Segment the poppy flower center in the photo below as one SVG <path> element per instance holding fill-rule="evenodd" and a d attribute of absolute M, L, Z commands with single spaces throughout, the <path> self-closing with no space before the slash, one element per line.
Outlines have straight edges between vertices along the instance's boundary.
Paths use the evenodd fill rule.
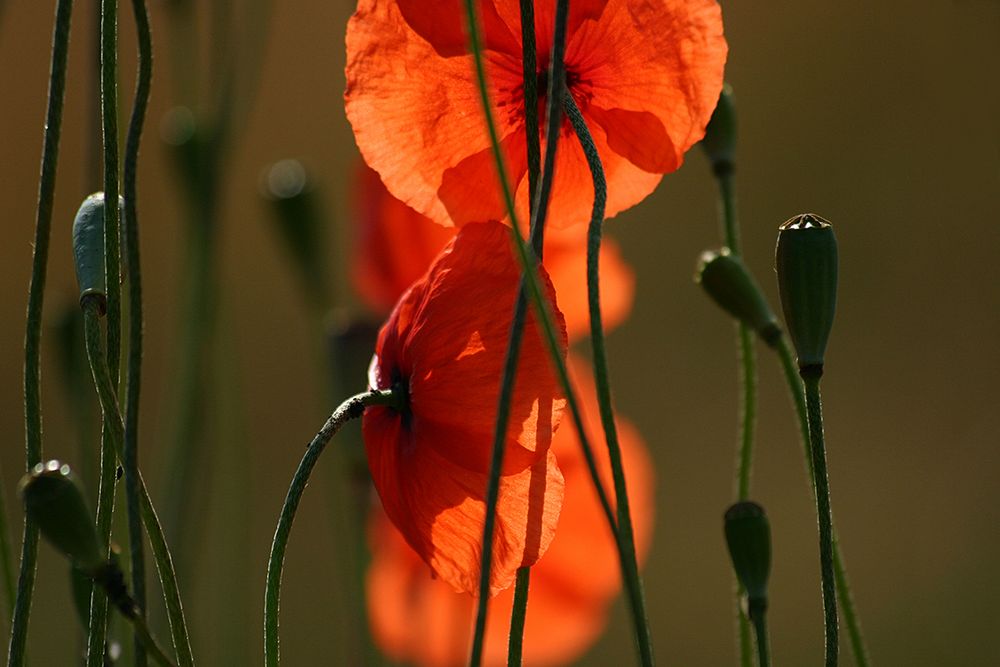
<path fill-rule="evenodd" d="M 567 64 L 565 70 L 565 87 L 573 97 L 581 111 L 585 111 L 593 95 L 591 82 L 581 74 L 579 70 Z M 506 99 L 498 99 L 498 107 L 507 113 L 507 122 L 517 127 L 524 127 L 526 114 L 523 81 L 510 90 Z M 549 76 L 549 62 L 539 63 L 539 69 L 536 76 L 536 87 L 538 98 L 538 116 L 540 133 L 544 136 Z M 566 137 L 572 133 L 571 125 L 564 114 L 561 125 L 561 134 Z"/>

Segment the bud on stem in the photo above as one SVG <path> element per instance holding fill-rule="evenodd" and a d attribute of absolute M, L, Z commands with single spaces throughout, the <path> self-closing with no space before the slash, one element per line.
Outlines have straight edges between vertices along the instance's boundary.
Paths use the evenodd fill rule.
<path fill-rule="evenodd" d="M 769 346 L 774 347 L 780 338 L 781 330 L 776 317 L 763 294 L 740 258 L 730 253 L 728 249 L 724 248 L 718 251 L 707 251 L 701 255 L 695 279 L 718 306 L 758 333 Z"/>
<path fill-rule="evenodd" d="M 727 544 L 734 569 L 747 594 L 748 604 L 752 616 L 755 609 L 763 611 L 767 604 L 767 587 L 771 565 L 771 551 L 770 526 L 763 507 L 753 501 L 742 501 L 731 506 L 726 512 L 724 518 L 724 527 Z"/>

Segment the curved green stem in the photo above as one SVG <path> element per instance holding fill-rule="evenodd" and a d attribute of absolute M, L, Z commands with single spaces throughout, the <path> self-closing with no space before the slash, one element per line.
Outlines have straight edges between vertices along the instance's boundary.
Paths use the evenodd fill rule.
<path fill-rule="evenodd" d="M 598 152 L 582 115 L 571 95 L 567 92 L 563 96 L 563 104 L 567 115 L 579 140 L 593 177 L 595 194 L 588 234 L 587 253 L 587 282 L 595 381 L 601 419 L 605 434 L 616 495 L 617 520 L 622 568 L 642 664 L 648 666 L 654 663 L 652 643 L 641 580 L 639 573 L 626 482 L 611 399 L 610 381 L 603 327 L 601 318 L 598 269 L 606 193 L 606 181 Z"/>
<path fill-rule="evenodd" d="M 534 0 L 520 0 L 521 37 L 522 43 L 522 60 L 526 145 L 529 185 L 529 210 L 533 213 L 536 207 L 538 180 L 541 167 L 541 158 L 539 134 L 537 77 L 537 61 L 534 7 Z"/>
<path fill-rule="evenodd" d="M 264 655 L 266 667 L 276 667 L 279 663 L 279 613 L 280 589 L 284 558 L 290 533 L 301 497 L 308 483 L 312 470 L 329 441 L 345 423 L 362 415 L 366 407 L 376 405 L 396 406 L 402 398 L 397 391 L 373 391 L 358 394 L 344 401 L 333 413 L 310 443 L 294 475 L 281 510 L 272 543 L 267 570 L 264 606 Z"/>
<path fill-rule="evenodd" d="M 144 616 L 140 615 L 126 617 L 132 624 L 135 634 L 137 644 L 141 645 L 144 651 L 143 656 L 147 651 L 155 662 L 163 667 L 173 667 L 173 664 L 153 637 L 149 629 Z"/>
<path fill-rule="evenodd" d="M 835 667 L 838 663 L 839 641 L 836 585 L 834 571 L 834 545 L 832 515 L 823 428 L 822 406 L 819 383 L 821 371 L 817 373 L 801 370 L 801 374 L 804 380 L 813 469 L 815 473 L 817 511 L 819 527 L 819 541 L 825 628 L 825 663 L 827 667 Z"/>
<path fill-rule="evenodd" d="M 65 86 L 72 6 L 72 0 L 58 0 L 55 15 L 46 116 L 44 130 L 31 277 L 28 298 L 25 339 L 24 378 L 24 396 L 26 451 L 26 467 L 29 471 L 42 458 L 42 426 L 40 382 L 41 330 L 49 245 Z M 8 666 L 18 667 L 24 663 L 27 632 L 36 571 L 38 532 L 35 523 L 25 518 L 16 600 L 12 617 L 8 659 Z"/>
<path fill-rule="evenodd" d="M 165 600 L 172 638 L 178 663 L 182 667 L 192 667 L 194 663 L 180 596 L 172 561 L 163 531 L 140 472 L 138 478 L 138 489 L 140 494 L 142 519 L 149 539 Z M 92 299 L 84 301 L 84 315 L 85 335 L 93 376 L 103 413 L 108 417 L 110 440 L 120 461 L 124 462 L 124 426 L 115 391 L 108 368 L 107 359 L 102 342 L 98 308 Z"/>
<path fill-rule="evenodd" d="M 736 472 L 736 489 L 737 501 L 748 500 L 750 491 L 755 435 L 755 426 L 757 407 L 757 370 L 754 335 L 749 326 L 740 321 L 736 323 L 737 330 L 740 396 L 740 426 Z M 721 217 L 724 243 L 734 255 L 739 256 L 742 252 L 735 193 L 734 166 L 730 160 L 716 164 L 713 170 L 719 188 Z M 753 645 L 750 622 L 741 602 L 745 591 L 737 580 L 735 600 L 738 645 L 741 667 L 753 667 Z"/>
<path fill-rule="evenodd" d="M 512 320 L 511 329 L 500 386 L 486 495 L 477 610 L 469 665 L 476 667 L 481 665 L 488 609 L 496 511 L 511 403 L 527 311 L 527 292 L 526 279 L 522 273 Z M 548 141 L 543 170 L 539 180 L 530 222 L 530 240 L 535 256 L 533 263 L 537 265 L 544 245 L 544 229 L 558 140 L 559 93 L 562 89 L 566 26 L 568 15 L 568 0 L 559 0 L 556 9 L 548 91 L 556 91 L 555 95 L 549 95 L 548 128 Z M 468 14 L 471 38 L 478 43 L 478 27 L 473 8 Z M 513 202 L 502 165 L 499 166 L 509 210 L 513 211 Z M 480 55 L 477 60 L 480 82 L 486 81 Z M 516 229 L 519 223 L 512 214 L 512 226 Z M 485 109 L 489 109 L 488 94 L 484 99 Z M 495 139 L 495 129 L 491 127 L 491 138 Z M 476 43 L 473 48 L 477 53 L 481 50 Z M 526 116 L 536 112 L 526 109 Z"/>
<path fill-rule="evenodd" d="M 530 567 L 521 567 L 517 572 L 514 591 L 508 649 L 507 667 L 520 667 L 522 663 L 523 641 L 530 581 Z"/>
<path fill-rule="evenodd" d="M 848 574 L 834 526 L 833 547 L 834 568 L 840 612 L 844 620 L 853 656 L 858 667 L 869 667 L 870 661 L 858 613 L 851 592 Z M 805 456 L 806 466 L 812 492 L 815 498 L 816 490 L 815 476 L 809 437 L 809 426 L 804 388 L 792 350 L 785 335 L 779 339 L 776 349 L 794 406 Z"/>
<path fill-rule="evenodd" d="M 138 39 L 138 70 L 133 107 L 127 134 L 123 171 L 125 241 L 128 272 L 129 304 L 129 337 L 126 388 L 124 445 L 125 449 L 124 470 L 129 535 L 130 567 L 133 599 L 141 615 L 146 613 L 145 568 L 138 482 L 138 440 L 140 393 L 143 347 L 143 313 L 139 229 L 137 206 L 137 170 L 140 145 L 150 93 L 152 74 L 152 38 L 145 0 L 131 0 Z M 145 645 L 137 635 L 135 645 L 135 662 L 138 667 L 146 665 Z"/>
<path fill-rule="evenodd" d="M 97 531 L 103 545 L 111 545 L 111 539 L 117 477 L 117 462 L 111 439 L 111 426 L 109 422 L 112 417 L 109 413 L 105 413 L 102 429 L 98 499 L 96 515 Z M 103 590 L 94 585 L 91 590 L 86 660 L 87 667 L 103 667 L 105 661 L 108 618 L 108 600 Z M 104 555 L 110 557 L 110 549 Z"/>

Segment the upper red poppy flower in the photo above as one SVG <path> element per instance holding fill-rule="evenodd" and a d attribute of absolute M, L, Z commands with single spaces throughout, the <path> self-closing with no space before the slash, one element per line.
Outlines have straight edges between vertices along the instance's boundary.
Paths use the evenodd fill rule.
<path fill-rule="evenodd" d="M 471 221 L 506 218 L 482 113 L 459 0 L 361 0 L 347 30 L 346 111 L 362 153 L 395 196 L 440 224 L 460 226 Z M 685 152 L 701 138 L 721 91 L 727 46 L 723 36 L 721 12 L 715 0 L 575 0 L 571 3 L 565 57 L 567 86 L 585 116 L 601 156 L 608 183 L 607 216 L 611 216 L 643 200 L 655 187 L 663 174 L 679 168 Z M 517 0 L 479 0 L 492 100 L 521 218 L 527 219 L 526 139 L 519 4 Z M 592 179 L 578 141 L 563 140 L 559 149 L 549 215 L 552 226 L 561 227 L 590 220 Z M 540 92 L 544 98 L 554 16 L 554 0 L 538 0 L 535 10 Z M 567 123 L 563 130 L 564 139 L 571 133 Z"/>
<path fill-rule="evenodd" d="M 361 163 L 353 191 L 355 204 L 352 217 L 355 238 L 351 272 L 354 288 L 369 307 L 377 313 L 388 313 L 405 290 L 425 273 L 435 256 L 455 234 L 456 229 L 441 227 L 389 194 L 377 173 Z M 570 341 L 589 335 L 589 314 L 585 281 L 586 239 L 578 230 L 550 230 L 546 235 L 544 263 L 554 286 L 566 324 Z M 600 283 L 603 323 L 607 331 L 617 326 L 628 316 L 633 302 L 635 278 L 631 268 L 622 257 L 618 246 L 613 239 L 604 238 L 599 258 Z"/>
<path fill-rule="evenodd" d="M 565 475 L 565 494 L 558 533 L 547 553 L 532 570 L 523 649 L 524 663 L 531 665 L 570 664 L 596 640 L 606 625 L 609 603 L 621 588 L 617 551 L 592 485 L 575 431 L 567 425 L 558 431 L 551 446 Z M 429 575 L 427 568 L 381 515 L 372 522 L 373 560 L 367 576 L 369 617 L 377 644 L 393 659 L 426 667 L 455 667 L 466 662 L 475 612 L 473 596 L 458 594 Z M 618 424 L 640 559 L 648 552 L 652 534 L 653 512 L 653 468 L 641 437 L 627 421 L 618 418 Z M 493 599 L 486 629 L 484 665 L 505 666 L 513 592 L 505 591 Z M 586 363 L 570 361 L 571 375 L 588 419 L 587 428 L 595 444 L 600 441 L 601 430 L 595 392 Z M 598 446 L 594 450 L 606 488 L 611 489 L 611 476 L 606 447 Z"/>
<path fill-rule="evenodd" d="M 364 411 L 362 426 L 370 470 L 387 515 L 436 574 L 459 591 L 477 590 L 487 482 L 500 382 L 520 273 L 507 227 L 495 222 L 467 225 L 444 249 L 424 276 L 404 294 L 380 332 L 368 379 L 372 389 L 404 388 L 407 398 L 405 409 L 373 406 Z M 563 478 L 549 447 L 565 403 L 542 337 L 530 315 L 524 332 L 505 446 L 490 585 L 493 594 L 510 585 L 518 567 L 533 564 L 546 550 L 554 534 L 563 495 Z M 556 318 L 564 354 L 567 341 L 561 314 Z M 545 291 L 554 306 L 554 292 L 546 274 L 541 271 Z"/>

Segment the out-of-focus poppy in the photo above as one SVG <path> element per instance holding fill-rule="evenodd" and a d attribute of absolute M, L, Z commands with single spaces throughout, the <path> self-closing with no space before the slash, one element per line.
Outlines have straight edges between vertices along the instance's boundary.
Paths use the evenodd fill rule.
<path fill-rule="evenodd" d="M 546 554 L 532 570 L 523 649 L 525 665 L 554 665 L 570 663 L 590 647 L 604 629 L 611 600 L 620 589 L 618 555 L 597 498 L 574 430 L 566 425 L 556 433 L 552 446 L 565 476 L 565 496 L 559 530 Z M 475 610 L 473 596 L 458 593 L 437 581 L 382 514 L 372 520 L 373 559 L 367 578 L 369 615 L 376 642 L 391 658 L 425 667 L 450 667 L 464 664 L 467 658 Z M 651 464 L 640 434 L 627 422 L 619 417 L 618 421 L 639 557 L 648 554 L 653 524 L 653 477 Z M 505 665 L 513 593 L 508 589 L 492 600 L 485 639 L 485 665 Z M 594 388 L 586 364 L 571 359 L 570 371 L 588 418 L 587 429 L 597 444 L 601 430 Z M 611 477 L 606 448 L 594 448 L 606 488 L 611 488 Z"/>
<path fill-rule="evenodd" d="M 483 118 L 459 0 L 361 0 L 347 30 L 346 111 L 362 153 L 395 196 L 440 224 L 460 226 L 470 221 L 506 218 Z M 685 152 L 702 137 L 721 90 L 727 50 L 719 7 L 715 0 L 577 0 L 571 3 L 565 57 L 567 86 L 588 121 L 608 179 L 608 217 L 640 202 L 656 187 L 662 175 L 679 168 Z M 527 218 L 526 144 L 519 3 L 515 0 L 479 0 L 491 92 L 520 217 Z M 559 147 L 549 217 L 554 227 L 564 227 L 590 219 L 592 179 L 579 143 L 564 140 Z M 551 49 L 555 0 L 541 0 L 535 4 L 540 94 L 543 99 Z M 567 123 L 563 129 L 564 138 L 572 133 Z"/>
<path fill-rule="evenodd" d="M 506 226 L 496 222 L 467 225 L 443 250 L 424 277 L 414 283 L 400 299 L 380 333 L 369 373 L 369 384 L 373 389 L 405 388 L 407 404 L 402 409 L 374 406 L 364 412 L 362 427 L 371 475 L 387 515 L 437 576 L 459 591 L 477 590 L 487 483 L 500 382 L 520 271 Z M 517 568 L 537 562 L 554 536 L 563 494 L 563 478 L 549 447 L 565 403 L 544 343 L 533 317 L 528 315 L 512 401 L 500 487 L 490 584 L 493 594 L 511 585 Z M 554 292 L 545 272 L 540 270 L 546 295 L 555 306 Z M 557 323 L 563 351 L 566 345 L 565 324 L 557 311 Z"/>
<path fill-rule="evenodd" d="M 352 255 L 352 281 L 356 291 L 375 313 L 389 313 L 401 294 L 416 280 L 422 276 L 436 255 L 455 234 L 456 229 L 441 227 L 392 196 L 387 190 L 376 172 L 362 164 L 355 179 L 353 221 L 356 248 Z M 589 334 L 589 313 L 586 295 L 586 239 L 579 229 L 571 230 L 550 230 L 546 235 L 544 264 L 555 288 L 560 308 L 565 317 L 568 334 L 571 341 Z M 631 268 L 622 257 L 618 245 L 611 239 L 605 238 L 599 259 L 600 283 L 603 323 L 608 331 L 628 317 L 633 302 L 635 277 Z"/>

